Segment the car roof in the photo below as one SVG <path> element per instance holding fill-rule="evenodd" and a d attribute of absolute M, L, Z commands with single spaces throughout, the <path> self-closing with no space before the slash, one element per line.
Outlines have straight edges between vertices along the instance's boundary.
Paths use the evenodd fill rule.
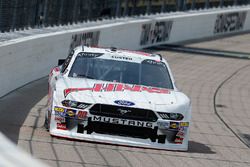
<path fill-rule="evenodd" d="M 149 59 L 158 61 L 162 61 L 162 56 L 159 54 L 153 54 L 140 51 L 131 50 L 123 49 L 118 49 L 113 47 L 109 48 L 101 47 L 94 47 L 82 46 L 78 46 L 80 47 L 76 47 L 75 50 L 77 52 L 83 52 L 100 53 L 116 53 L 116 55 L 129 56 L 139 58 L 143 60 L 145 59 Z"/>

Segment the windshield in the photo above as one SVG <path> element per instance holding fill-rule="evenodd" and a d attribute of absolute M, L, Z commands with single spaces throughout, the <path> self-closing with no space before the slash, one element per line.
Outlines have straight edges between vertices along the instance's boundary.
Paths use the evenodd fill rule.
<path fill-rule="evenodd" d="M 141 63 L 137 63 L 124 61 L 121 61 L 106 59 L 97 58 L 81 56 L 77 56 L 77 57 L 73 65 L 69 74 L 69 77 L 84 78 L 116 82 L 131 84 L 141 85 L 171 89 L 174 89 L 170 78 L 169 73 L 165 64 L 161 62 L 157 62 L 153 60 L 145 60 Z"/>

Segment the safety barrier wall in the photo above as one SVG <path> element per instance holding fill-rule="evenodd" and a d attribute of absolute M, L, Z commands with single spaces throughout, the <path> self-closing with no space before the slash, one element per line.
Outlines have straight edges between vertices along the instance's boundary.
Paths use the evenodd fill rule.
<path fill-rule="evenodd" d="M 0 165 L 2 167 L 49 167 L 49 166 L 38 160 L 33 159 L 29 154 L 16 147 L 11 141 L 0 132 L 0 138 L 1 142 L 0 147 L 0 160 L 1 158 Z"/>
<path fill-rule="evenodd" d="M 215 37 L 223 35 L 241 32 L 250 30 L 250 7 L 248 7 L 233 9 L 228 9 L 217 11 L 195 12 L 187 12 L 177 15 L 174 13 L 170 15 L 146 19 L 146 18 L 135 20 L 125 20 L 115 23 L 95 27 L 91 27 L 45 34 L 26 37 L 6 42 L 0 45 L 0 97 L 17 88 L 27 83 L 42 77 L 48 75 L 50 68 L 56 65 L 59 58 L 65 58 L 69 51 L 69 47 L 73 48 L 78 45 L 83 44 L 95 45 L 108 47 L 113 46 L 118 48 L 139 49 L 155 45 L 180 42 L 190 40 Z"/>

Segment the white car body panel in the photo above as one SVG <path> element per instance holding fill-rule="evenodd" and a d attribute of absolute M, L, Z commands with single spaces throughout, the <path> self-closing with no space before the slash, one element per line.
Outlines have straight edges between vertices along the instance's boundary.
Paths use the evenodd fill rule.
<path fill-rule="evenodd" d="M 140 147 L 161 149 L 174 150 L 182 150 L 184 151 L 188 149 L 189 127 L 191 116 L 191 104 L 189 98 L 185 95 L 177 90 L 172 74 L 166 61 L 158 56 L 134 51 L 118 50 L 112 51 L 112 49 L 84 47 L 79 47 L 74 50 L 74 53 L 65 71 L 61 73 L 62 67 L 56 67 L 51 71 L 49 79 L 49 100 L 48 113 L 46 116 L 49 121 L 49 130 L 51 135 L 55 136 L 87 141 Z M 84 48 L 84 52 L 103 53 L 104 55 L 96 58 L 107 59 L 113 59 L 118 57 L 119 61 L 123 61 L 141 63 L 143 60 L 148 59 L 159 62 L 160 61 L 166 65 L 173 85 L 173 89 L 162 88 L 146 86 L 99 80 L 84 78 L 78 78 L 68 77 L 71 68 L 78 54 L 82 52 Z M 153 139 L 143 136 L 143 137 L 125 135 L 105 133 L 93 130 L 99 124 L 109 127 L 117 126 L 126 128 L 137 129 L 147 132 L 152 133 Z M 90 110 L 96 105 L 102 107 L 111 107 L 110 112 L 114 107 L 119 113 L 119 117 L 115 117 L 91 114 Z M 136 113 L 137 110 L 142 113 L 147 111 L 154 115 L 154 121 L 136 120 L 128 119 L 127 113 Z M 172 120 L 166 119 L 159 115 L 159 113 L 176 113 L 184 115 L 181 120 Z M 83 108 L 77 108 L 67 107 L 63 105 L 63 101 L 73 101 L 81 104 Z M 80 112 L 86 114 L 84 118 L 78 119 Z M 123 113 L 126 119 L 122 119 Z M 69 112 L 73 113 L 71 117 Z M 120 129 L 114 129 L 115 132 Z"/>

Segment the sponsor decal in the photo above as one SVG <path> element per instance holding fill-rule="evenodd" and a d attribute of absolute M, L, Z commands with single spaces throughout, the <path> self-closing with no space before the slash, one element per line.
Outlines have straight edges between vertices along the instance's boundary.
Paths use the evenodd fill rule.
<path fill-rule="evenodd" d="M 170 122 L 170 129 L 178 129 L 179 127 L 179 122 Z"/>
<path fill-rule="evenodd" d="M 183 131 L 178 131 L 178 134 L 177 132 L 176 137 L 183 138 L 184 138 L 185 134 L 185 132 Z"/>
<path fill-rule="evenodd" d="M 99 53 L 87 52 L 82 52 L 77 54 L 79 55 L 77 56 L 82 56 L 86 57 L 91 58 L 99 57 L 103 55 L 103 53 Z"/>
<path fill-rule="evenodd" d="M 76 110 L 67 109 L 66 114 L 66 116 L 73 117 L 75 117 Z"/>
<path fill-rule="evenodd" d="M 54 109 L 54 111 L 62 113 L 66 110 L 65 109 L 60 107 L 55 106 Z"/>
<path fill-rule="evenodd" d="M 77 102 L 69 100 L 64 100 L 63 102 L 62 100 L 62 105 L 66 107 L 70 107 L 74 108 L 77 107 Z"/>
<path fill-rule="evenodd" d="M 170 94 L 170 92 L 168 89 L 162 88 L 151 87 L 138 85 L 131 85 L 118 83 L 118 84 L 109 83 L 107 84 L 97 83 L 99 84 L 95 84 L 92 88 L 69 88 L 64 90 L 64 93 L 65 99 L 70 93 L 75 92 L 85 91 L 100 92 L 120 92 L 124 91 L 141 92 L 155 93 L 164 94 Z"/>
<path fill-rule="evenodd" d="M 183 142 L 183 138 L 178 138 L 180 137 L 176 138 L 174 142 L 176 143 L 174 144 L 182 144 Z"/>
<path fill-rule="evenodd" d="M 62 123 L 57 123 L 57 129 L 63 130 L 67 130 L 66 124 Z"/>
<path fill-rule="evenodd" d="M 67 69 L 70 62 L 74 54 L 74 50 L 70 50 L 68 57 L 66 58 L 62 66 L 62 73 L 65 74 L 67 73 L 65 72 L 69 71 Z"/>
<path fill-rule="evenodd" d="M 69 109 L 65 109 L 60 107 L 56 107 L 54 108 L 55 112 L 55 115 L 57 115 L 61 117 L 75 117 L 76 113 L 76 110 Z"/>
<path fill-rule="evenodd" d="M 78 111 L 77 118 L 79 119 L 83 119 L 87 117 L 87 112 L 85 111 Z"/>
<path fill-rule="evenodd" d="M 229 13 L 218 14 L 215 22 L 214 33 L 215 34 L 231 32 L 242 30 L 243 30 L 246 18 L 247 12 L 245 11 L 241 12 L 237 12 Z"/>
<path fill-rule="evenodd" d="M 55 116 L 55 121 L 59 123 L 64 123 L 65 122 L 65 118 L 60 116 Z"/>
<path fill-rule="evenodd" d="M 146 59 L 147 60 L 143 60 L 142 63 L 143 64 L 147 64 L 159 66 L 163 66 L 163 67 L 167 68 L 165 63 L 154 60 Z"/>
<path fill-rule="evenodd" d="M 113 102 L 119 105 L 126 106 L 132 106 L 136 104 L 134 103 L 129 101 L 123 100 L 117 100 Z"/>
<path fill-rule="evenodd" d="M 119 56 L 112 56 L 113 59 L 128 60 L 132 60 L 132 58 L 131 57 Z"/>
<path fill-rule="evenodd" d="M 140 127 L 153 128 L 153 123 L 149 122 L 139 121 L 135 120 L 131 120 L 116 118 L 105 117 L 99 116 L 94 116 L 96 115 L 92 116 L 92 121 L 101 122 L 115 124 L 125 125 L 134 126 Z"/>
<path fill-rule="evenodd" d="M 95 31 L 91 32 L 85 32 L 78 34 L 72 35 L 72 38 L 70 46 L 70 50 L 71 50 L 78 46 L 85 45 L 94 46 L 98 46 L 99 41 L 100 31 Z"/>
<path fill-rule="evenodd" d="M 189 126 L 189 122 L 180 122 L 180 127 L 188 127 Z"/>
<path fill-rule="evenodd" d="M 178 130 L 181 131 L 187 131 L 187 128 L 189 127 L 182 127 L 180 126 Z"/>
<path fill-rule="evenodd" d="M 140 42 L 140 45 L 149 45 L 158 43 L 168 41 L 171 32 L 173 21 L 169 20 L 171 21 L 161 21 L 153 23 L 143 24 L 142 27 Z"/>

